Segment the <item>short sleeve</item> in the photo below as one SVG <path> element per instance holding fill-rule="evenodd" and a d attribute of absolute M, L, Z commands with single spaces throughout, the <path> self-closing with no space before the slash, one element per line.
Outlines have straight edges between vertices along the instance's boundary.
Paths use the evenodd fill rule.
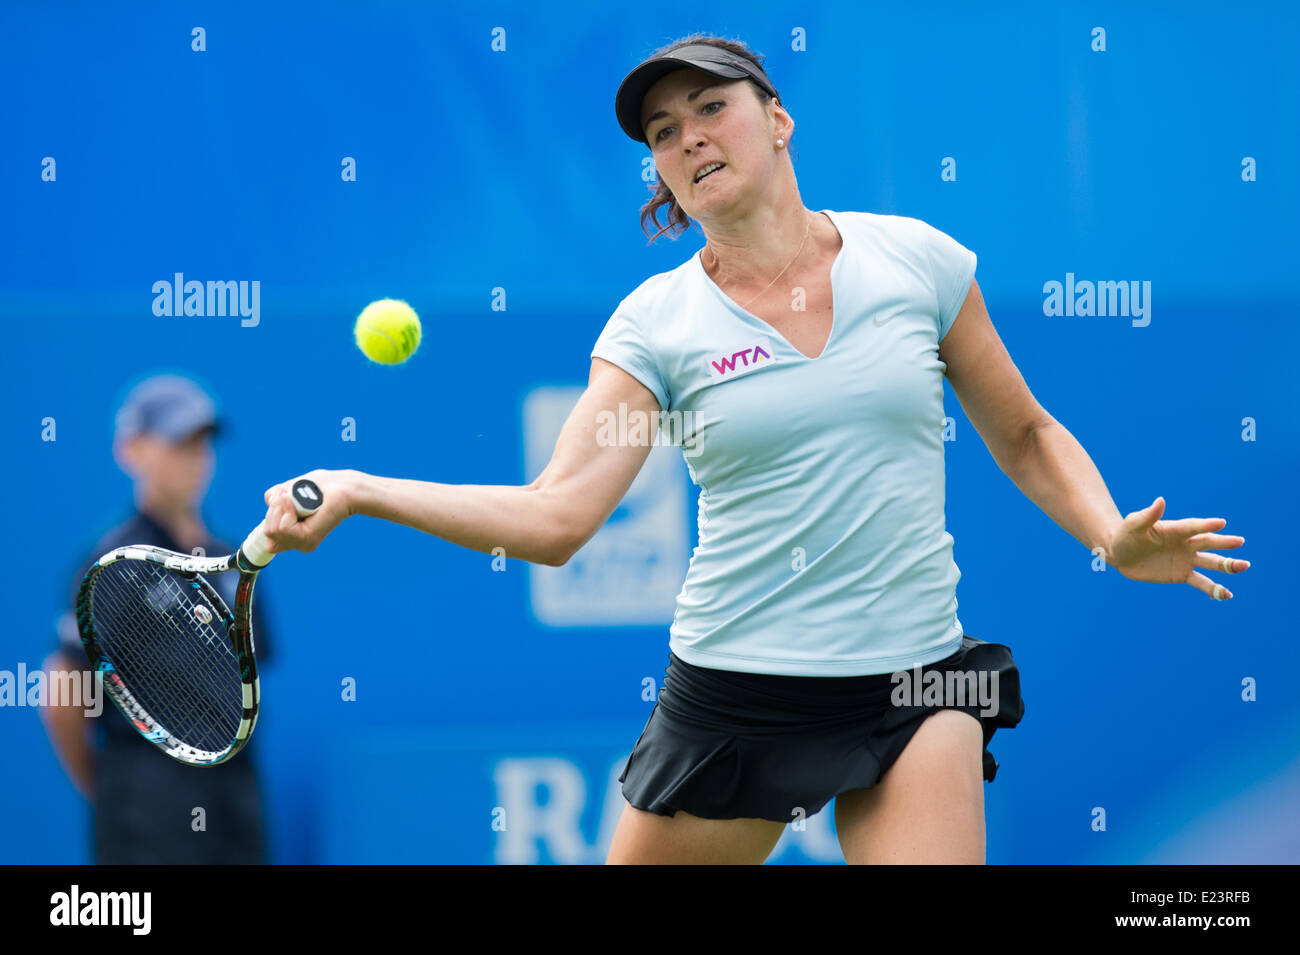
<path fill-rule="evenodd" d="M 669 397 L 659 365 L 640 326 L 627 305 L 619 305 L 597 339 L 590 356 L 600 358 L 615 364 L 640 382 L 655 395 L 661 410 L 669 410 Z"/>
<path fill-rule="evenodd" d="M 945 233 L 923 222 L 922 237 L 929 261 L 937 299 L 938 340 L 942 341 L 951 327 L 964 302 L 976 272 L 977 258 L 975 253 L 962 245 Z"/>
<path fill-rule="evenodd" d="M 67 609 L 57 619 L 55 623 L 57 643 L 57 649 L 83 668 L 89 668 L 89 661 L 80 637 L 75 615 L 73 610 Z"/>

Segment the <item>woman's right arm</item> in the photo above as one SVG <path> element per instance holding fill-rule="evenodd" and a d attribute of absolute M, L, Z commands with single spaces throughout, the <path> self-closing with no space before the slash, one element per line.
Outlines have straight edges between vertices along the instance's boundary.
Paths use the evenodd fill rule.
<path fill-rule="evenodd" d="M 322 509 L 301 522 L 286 499 L 291 480 L 267 490 L 265 526 L 275 552 L 292 549 L 311 551 L 341 520 L 356 513 L 380 518 L 421 530 L 482 554 L 503 547 L 506 557 L 554 566 L 563 565 L 602 527 L 632 483 L 647 458 L 657 430 L 659 404 L 652 392 L 621 368 L 594 357 L 588 385 L 561 430 L 549 464 L 533 482 L 525 486 L 449 484 L 375 476 L 355 471 L 317 471 L 302 475 L 319 483 L 325 499 Z M 649 442 L 639 447 L 597 442 L 601 412 L 618 417 L 621 403 L 627 416 L 637 411 L 650 417 Z"/>

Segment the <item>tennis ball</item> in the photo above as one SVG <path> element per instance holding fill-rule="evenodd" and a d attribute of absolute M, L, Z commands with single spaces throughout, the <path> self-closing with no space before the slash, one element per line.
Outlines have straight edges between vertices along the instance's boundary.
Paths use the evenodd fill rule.
<path fill-rule="evenodd" d="M 415 311 L 404 300 L 382 299 L 368 305 L 358 316 L 354 331 L 356 342 L 361 351 L 374 362 L 390 365 L 405 362 L 417 349 L 421 339 L 421 324 Z"/>

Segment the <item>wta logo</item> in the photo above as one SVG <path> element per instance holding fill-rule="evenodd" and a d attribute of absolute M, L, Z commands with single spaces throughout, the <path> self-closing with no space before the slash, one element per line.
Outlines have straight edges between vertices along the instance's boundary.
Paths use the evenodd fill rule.
<path fill-rule="evenodd" d="M 708 361 L 708 372 L 713 379 L 728 380 L 764 367 L 774 361 L 773 351 L 770 339 L 762 336 L 752 344 L 739 350 L 723 354 Z"/>

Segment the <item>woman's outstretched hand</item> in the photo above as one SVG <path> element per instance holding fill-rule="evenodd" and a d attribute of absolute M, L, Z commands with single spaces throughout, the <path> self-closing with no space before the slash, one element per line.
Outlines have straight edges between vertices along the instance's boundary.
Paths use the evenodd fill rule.
<path fill-rule="evenodd" d="M 312 552 L 329 533 L 345 518 L 353 513 L 352 507 L 350 471 L 314 470 L 268 488 L 263 495 L 268 508 L 263 524 L 264 531 L 271 544 L 271 553 L 279 553 L 289 550 Z M 318 510 L 306 518 L 299 518 L 289 496 L 289 490 L 299 478 L 311 479 L 320 489 L 324 501 Z"/>
<path fill-rule="evenodd" d="M 1149 507 L 1126 515 L 1115 528 L 1106 548 L 1107 561 L 1129 579 L 1165 583 L 1188 583 L 1217 600 L 1228 600 L 1234 595 L 1224 587 L 1198 572 L 1197 568 L 1232 573 L 1244 572 L 1250 565 L 1250 561 L 1229 558 L 1206 552 L 1202 548 L 1237 548 L 1244 544 L 1244 537 L 1216 534 L 1227 524 L 1223 518 L 1189 518 L 1177 520 L 1160 520 L 1165 504 L 1163 497 L 1158 497 Z"/>

